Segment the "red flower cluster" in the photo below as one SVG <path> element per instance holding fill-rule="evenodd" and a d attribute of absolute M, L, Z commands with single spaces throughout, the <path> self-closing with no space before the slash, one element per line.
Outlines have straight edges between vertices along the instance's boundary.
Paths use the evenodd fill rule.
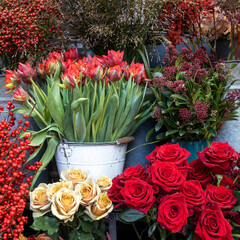
<path fill-rule="evenodd" d="M 141 166 L 129 167 L 120 175 L 114 178 L 112 187 L 108 192 L 110 199 L 116 204 L 115 207 L 129 207 L 145 213 L 151 212 L 150 216 L 154 213 L 153 209 L 157 207 L 157 220 L 161 227 L 175 233 L 181 231 L 184 233 L 184 227 L 190 222 L 196 239 L 201 240 L 211 240 L 215 239 L 224 240 L 229 240 L 233 239 L 231 233 L 232 227 L 229 222 L 233 214 L 233 208 L 237 201 L 232 190 L 220 185 L 215 186 L 214 183 L 217 179 L 216 174 L 226 174 L 227 171 L 233 170 L 240 155 L 226 143 L 219 143 L 213 142 L 211 146 L 198 153 L 199 158 L 188 164 L 187 159 L 190 153 L 176 144 L 165 144 L 156 148 L 151 154 L 146 157 L 152 164 L 145 169 Z"/>
<path fill-rule="evenodd" d="M 58 3 L 58 0 L 49 0 L 45 1 L 41 0 L 35 0 L 30 2 L 26 0 L 5 0 L 1 1 L 0 12 L 0 23 L 1 27 L 0 32 L 0 54 L 7 54 L 11 61 L 11 64 L 19 59 L 23 55 L 27 53 L 40 52 L 45 49 L 45 44 L 49 42 L 49 37 L 58 32 L 59 32 L 60 28 L 56 23 L 56 19 L 60 17 L 60 14 L 55 5 Z"/>
<path fill-rule="evenodd" d="M 163 11 L 161 16 L 161 20 L 167 32 L 168 39 L 173 43 L 171 44 L 176 45 L 183 41 L 181 36 L 185 31 L 189 31 L 191 37 L 194 38 L 196 31 L 196 27 L 202 20 L 202 16 L 213 9 L 212 4 L 213 0 L 197 0 L 193 1 L 189 0 L 185 0 L 181 1 L 177 0 L 178 1 L 166 1 L 164 8 L 165 11 Z"/>
<path fill-rule="evenodd" d="M 28 171 L 37 171 L 41 165 L 41 163 L 36 162 L 32 165 L 26 164 L 27 158 L 35 151 L 34 147 L 30 146 L 29 134 L 25 135 L 24 140 L 19 137 L 21 132 L 26 131 L 30 121 L 24 121 L 18 120 L 18 125 L 15 130 L 11 128 L 15 125 L 16 119 L 11 111 L 15 106 L 9 101 L 7 107 L 9 114 L 6 120 L 1 120 L 0 125 L 0 239 L 6 240 L 7 239 L 11 239 L 15 240 L 19 239 L 19 234 L 24 230 L 24 226 L 27 222 L 27 217 L 23 216 L 23 212 L 25 208 L 27 199 L 28 199 L 29 189 L 33 176 L 28 177 L 24 171 L 24 169 Z M 27 118 L 27 114 L 22 117 Z M 0 111 L 3 111 L 2 106 Z"/>

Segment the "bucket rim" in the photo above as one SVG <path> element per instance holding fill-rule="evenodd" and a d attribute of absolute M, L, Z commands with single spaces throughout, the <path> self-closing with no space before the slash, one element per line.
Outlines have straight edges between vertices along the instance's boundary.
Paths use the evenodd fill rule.
<path fill-rule="evenodd" d="M 72 145 L 73 147 L 73 145 L 78 146 L 100 146 L 113 145 L 123 145 L 128 143 L 118 144 L 117 144 L 116 140 L 115 142 L 88 142 L 80 143 L 76 142 L 60 141 L 59 145 L 62 144 Z"/>

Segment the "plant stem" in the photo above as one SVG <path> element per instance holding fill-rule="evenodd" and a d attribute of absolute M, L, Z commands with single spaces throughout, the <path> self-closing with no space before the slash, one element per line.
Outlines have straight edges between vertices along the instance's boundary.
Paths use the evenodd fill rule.
<path fill-rule="evenodd" d="M 240 171 L 233 182 L 233 185 L 235 185 L 240 175 Z"/>
<path fill-rule="evenodd" d="M 134 223 L 132 223 L 133 228 L 139 240 L 141 240 L 141 237 Z"/>
<path fill-rule="evenodd" d="M 35 113 L 43 123 L 47 126 L 49 125 L 41 115 L 36 109 L 36 108 L 27 101 L 26 103 L 28 107 L 32 108 Z"/>

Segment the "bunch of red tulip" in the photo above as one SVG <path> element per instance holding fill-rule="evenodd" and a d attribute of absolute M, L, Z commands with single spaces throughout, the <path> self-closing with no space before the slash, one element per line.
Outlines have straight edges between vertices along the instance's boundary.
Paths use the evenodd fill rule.
<path fill-rule="evenodd" d="M 12 109 L 14 109 L 14 105 L 9 101 L 6 107 L 8 111 L 8 115 L 5 120 L 1 120 L 0 125 L 0 239 L 6 240 L 7 239 L 11 239 L 15 240 L 19 239 L 19 235 L 23 230 L 28 217 L 22 215 L 25 208 L 28 197 L 29 191 L 33 177 L 33 174 L 27 177 L 27 172 L 37 172 L 42 163 L 36 162 L 32 165 L 27 164 L 28 157 L 34 152 L 36 148 L 29 145 L 31 143 L 29 139 L 29 134 L 25 134 L 24 139 L 20 138 L 20 134 L 26 131 L 29 125 L 28 116 L 24 115 L 24 121 L 20 120 L 17 121 L 13 114 Z M 1 114 L 4 111 L 3 107 L 0 107 Z M 16 121 L 19 123 L 14 127 Z"/>

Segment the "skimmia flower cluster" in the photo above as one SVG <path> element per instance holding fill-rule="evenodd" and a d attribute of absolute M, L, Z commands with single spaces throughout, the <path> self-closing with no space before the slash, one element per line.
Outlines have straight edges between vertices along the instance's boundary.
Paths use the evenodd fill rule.
<path fill-rule="evenodd" d="M 49 39 L 60 31 L 60 27 L 55 21 L 61 17 L 57 7 L 58 0 L 49 0 L 45 1 L 39 0 L 35 0 L 30 2 L 25 0 L 2 0 L 0 8 L 0 23 L 1 27 L 0 34 L 0 55 L 5 64 L 5 67 L 18 64 L 18 60 L 23 60 L 28 58 L 34 56 L 35 52 L 41 53 L 49 42 Z"/>
<path fill-rule="evenodd" d="M 113 205 L 107 194 L 108 189 L 112 186 L 112 179 L 106 176 L 100 176 L 95 182 L 90 176 L 90 172 L 74 168 L 70 168 L 61 172 L 62 181 L 51 184 L 46 184 L 42 183 L 30 193 L 30 208 L 33 212 L 34 221 L 33 228 L 38 231 L 42 230 L 46 231 L 42 225 L 37 223 L 41 221 L 40 219 L 46 219 L 47 222 L 49 218 L 57 219 L 56 220 L 58 224 L 55 231 L 59 236 L 64 237 L 59 229 L 66 227 L 70 227 L 71 231 L 78 230 L 79 236 L 85 236 L 85 239 L 93 239 L 93 235 L 97 239 L 102 235 L 98 236 L 97 231 L 95 232 L 93 225 L 100 224 L 100 223 L 93 224 L 92 221 L 101 219 L 108 216 L 113 209 Z M 103 236 L 106 238 L 106 234 L 101 228 Z M 90 224 L 91 226 L 86 227 L 86 224 Z M 85 221 L 85 224 L 81 223 Z"/>
<path fill-rule="evenodd" d="M 5 120 L 1 120 L 0 125 L 0 239 L 6 240 L 7 239 L 12 239 L 16 240 L 19 239 L 19 234 L 24 230 L 24 226 L 27 222 L 27 217 L 22 215 L 25 208 L 34 172 L 37 172 L 42 163 L 36 162 L 32 165 L 26 164 L 29 158 L 36 148 L 29 145 L 31 143 L 29 139 L 29 134 L 25 135 L 24 139 L 20 138 L 20 133 L 26 131 L 29 125 L 28 116 L 24 115 L 24 121 L 20 120 L 17 121 L 13 114 L 14 105 L 9 101 L 6 107 L 8 111 L 8 115 Z M 1 107 L 1 114 L 3 114 L 3 107 Z M 28 172 L 31 172 L 31 176 L 27 175 Z M 17 125 L 14 129 L 15 122 L 17 122 Z"/>
<path fill-rule="evenodd" d="M 234 237 L 239 238 L 239 233 L 234 222 L 239 213 L 239 192 L 234 193 L 235 188 L 233 182 L 227 181 L 230 172 L 234 169 L 239 162 L 240 154 L 233 149 L 228 143 L 217 142 L 213 142 L 210 147 L 206 147 L 202 152 L 198 152 L 199 158 L 188 164 L 187 159 L 191 154 L 185 149 L 179 147 L 179 144 L 173 144 L 169 143 L 156 147 L 154 151 L 146 157 L 151 162 L 145 169 L 139 165 L 125 169 L 123 173 L 113 179 L 113 184 L 108 193 L 116 208 L 122 208 L 122 212 L 119 215 L 121 220 L 128 223 L 132 221 L 143 220 L 147 222 L 149 227 L 148 232 L 149 239 L 160 239 L 164 240 L 169 239 L 170 235 L 179 234 L 174 239 L 186 239 L 209 240 L 217 239 L 222 240 L 233 240 Z M 142 236 L 143 232 L 139 232 L 137 236 Z"/>
<path fill-rule="evenodd" d="M 189 140 L 209 139 L 216 136 L 223 122 L 229 120 L 234 120 L 237 116 L 237 110 L 239 106 L 240 96 L 240 92 L 237 90 L 227 93 L 226 92 L 232 84 L 230 72 L 225 63 L 221 59 L 217 62 L 213 62 L 214 59 L 212 55 L 208 56 L 205 49 L 201 47 L 198 51 L 193 52 L 185 48 L 181 49 L 180 54 L 173 46 L 169 46 L 164 60 L 166 64 L 161 70 L 161 74 L 153 78 L 153 85 L 152 90 L 155 95 L 157 102 L 152 115 L 157 121 L 155 130 L 159 131 L 163 125 L 167 128 L 166 134 L 157 135 L 159 139 L 169 138 Z M 161 110 L 161 117 L 156 117 L 157 108 Z"/>

